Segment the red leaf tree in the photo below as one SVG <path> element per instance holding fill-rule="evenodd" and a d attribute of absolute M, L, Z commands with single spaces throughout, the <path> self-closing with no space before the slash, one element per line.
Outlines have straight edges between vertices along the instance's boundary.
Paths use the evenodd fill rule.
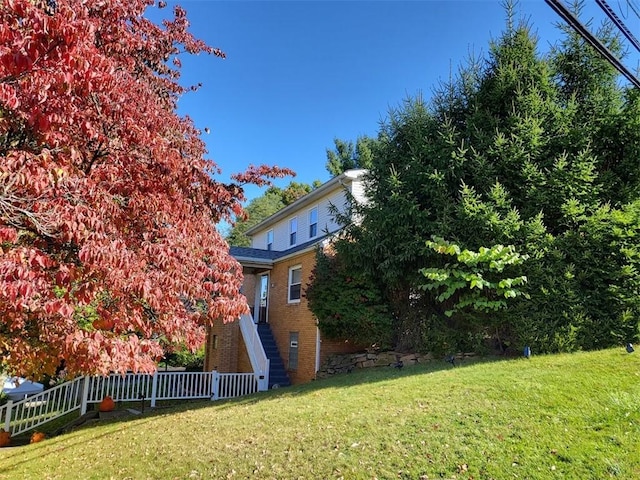
<path fill-rule="evenodd" d="M 251 167 L 228 185 L 215 180 L 219 168 L 205 157 L 205 146 L 191 120 L 176 115 L 176 100 L 189 89 L 179 85 L 179 54 L 207 53 L 224 58 L 224 54 L 189 35 L 185 11 L 176 6 L 173 20 L 157 25 L 142 17 L 151 0 L 2 0 L 0 8 L 0 358 L 13 373 L 38 376 L 53 373 L 63 359 L 68 372 L 103 374 L 113 371 L 153 371 L 165 345 L 181 343 L 194 347 L 203 342 L 205 327 L 215 320 L 232 321 L 247 309 L 244 297 L 240 294 L 241 270 L 214 224 L 241 212 L 242 184 L 293 173 L 279 168 Z"/>

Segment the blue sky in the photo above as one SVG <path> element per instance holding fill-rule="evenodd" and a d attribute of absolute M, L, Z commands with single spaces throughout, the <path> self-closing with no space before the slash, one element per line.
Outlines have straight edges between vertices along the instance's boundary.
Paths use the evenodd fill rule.
<path fill-rule="evenodd" d="M 470 54 L 486 55 L 491 38 L 498 37 L 504 29 L 506 14 L 499 0 L 401 1 L 183 1 L 178 2 L 186 9 L 192 32 L 212 46 L 221 48 L 228 56 L 223 60 L 210 56 L 181 57 L 183 64 L 182 83 L 189 85 L 203 83 L 199 92 L 188 94 L 180 100 L 180 113 L 191 117 L 199 128 L 210 127 L 211 133 L 204 136 L 210 155 L 223 170 L 220 180 L 227 181 L 230 174 L 244 169 L 249 164 L 267 164 L 290 167 L 298 173 L 296 182 L 328 181 L 329 175 L 325 169 L 326 149 L 332 147 L 334 137 L 352 140 L 361 135 L 375 136 L 390 107 L 397 107 L 405 98 L 421 93 L 428 98 L 441 80 L 446 80 Z M 544 52 L 559 36 L 554 24 L 560 21 L 543 0 L 522 0 L 518 7 L 519 17 L 526 19 L 540 38 L 539 46 Z M 594 0 L 587 0 L 586 20 L 597 13 Z M 157 19 L 160 13 L 166 14 L 176 2 L 169 2 L 168 10 L 149 9 L 150 18 Z M 251 199 L 262 192 L 251 186 L 246 192 Z M 282 187 L 288 179 L 278 182 Z"/>

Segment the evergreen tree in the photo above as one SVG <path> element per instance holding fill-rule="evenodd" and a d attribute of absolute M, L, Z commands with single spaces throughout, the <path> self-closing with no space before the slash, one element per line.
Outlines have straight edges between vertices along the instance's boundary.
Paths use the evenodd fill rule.
<path fill-rule="evenodd" d="M 488 335 L 518 350 L 525 342 L 541 352 L 601 347 L 638 338 L 638 301 L 640 274 L 637 268 L 638 201 L 640 170 L 638 162 L 640 112 L 638 108 L 638 93 L 618 84 L 614 69 L 571 32 L 547 58 L 537 52 L 537 40 L 526 23 L 514 21 L 514 8 L 507 6 L 507 29 L 491 46 L 486 62 L 472 61 L 450 84 L 442 86 L 429 105 L 418 95 L 391 112 L 379 133 L 366 184 L 369 202 L 353 210 L 363 221 L 350 226 L 335 247 L 350 271 L 364 271 L 369 278 L 376 279 L 393 316 L 394 344 L 401 349 L 438 349 L 479 348 Z M 459 299 L 470 298 L 462 289 L 479 287 L 453 278 L 461 274 L 438 249 L 428 248 L 426 241 L 437 236 L 465 251 L 501 251 L 502 246 L 527 261 L 512 265 L 502 280 L 490 266 L 473 265 L 473 275 L 487 276 L 496 285 L 507 285 L 512 278 L 527 278 L 520 288 L 522 294 L 505 308 L 488 314 L 468 303 L 462 308 Z M 599 32 L 611 49 L 620 47 L 607 28 Z M 437 274 L 427 279 L 421 272 L 448 272 L 445 284 Z M 441 289 L 446 287 L 459 293 L 443 298 Z"/>
<path fill-rule="evenodd" d="M 347 170 L 354 169 L 368 169 L 371 165 L 376 148 L 376 140 L 366 136 L 362 136 L 357 139 L 355 144 L 350 141 L 344 141 L 337 138 L 334 139 L 334 150 L 326 149 L 327 158 L 326 169 L 334 177 L 339 175 Z"/>

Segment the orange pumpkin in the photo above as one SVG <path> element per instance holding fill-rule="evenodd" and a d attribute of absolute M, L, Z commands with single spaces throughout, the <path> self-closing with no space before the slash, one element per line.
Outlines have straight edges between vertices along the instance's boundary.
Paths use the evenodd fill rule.
<path fill-rule="evenodd" d="M 34 432 L 31 437 L 30 440 L 30 442 L 31 444 L 36 443 L 43 441 L 46 437 L 46 435 L 42 432 Z"/>
<path fill-rule="evenodd" d="M 115 408 L 115 403 L 111 397 L 109 396 L 105 396 L 103 400 L 100 402 L 99 407 L 99 411 L 102 412 L 109 412 L 114 410 Z"/>
<path fill-rule="evenodd" d="M 2 429 L 0 429 L 0 447 L 4 447 L 9 445 L 10 444 L 11 434 L 7 432 Z"/>

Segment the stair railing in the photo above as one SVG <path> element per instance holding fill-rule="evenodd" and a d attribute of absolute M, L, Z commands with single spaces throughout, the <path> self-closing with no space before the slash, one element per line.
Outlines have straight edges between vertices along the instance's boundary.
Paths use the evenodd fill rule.
<path fill-rule="evenodd" d="M 267 357 L 258 333 L 256 325 L 251 314 L 245 314 L 240 317 L 239 323 L 250 361 L 258 382 L 258 387 L 259 391 L 263 391 L 268 390 L 269 374 L 269 365 L 270 361 Z"/>

